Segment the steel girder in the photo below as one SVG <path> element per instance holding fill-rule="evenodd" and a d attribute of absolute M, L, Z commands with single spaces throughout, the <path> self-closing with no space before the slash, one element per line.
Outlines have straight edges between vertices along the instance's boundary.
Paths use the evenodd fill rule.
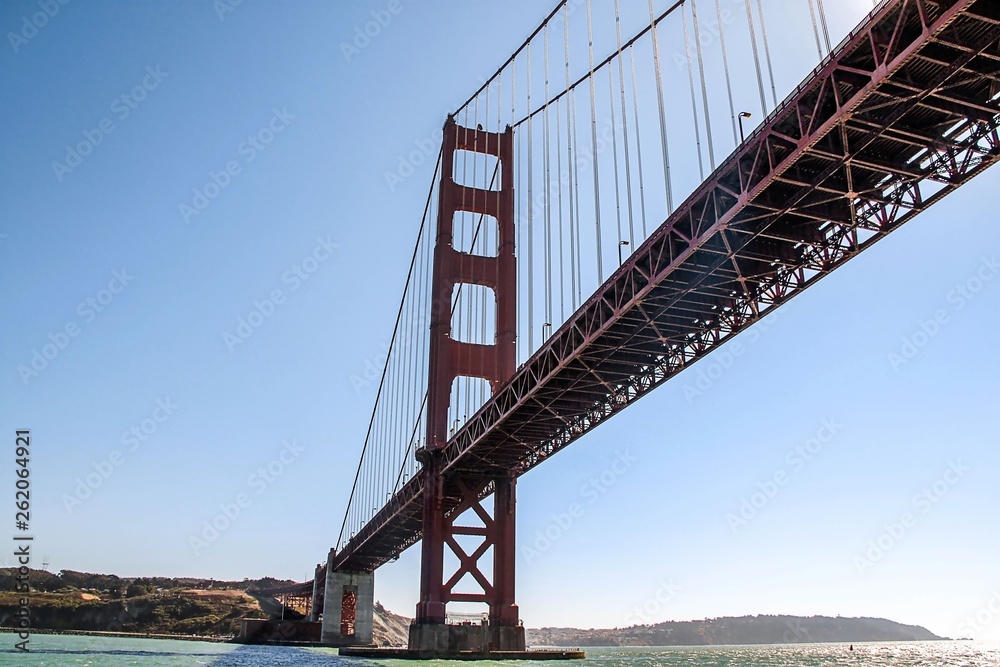
<path fill-rule="evenodd" d="M 764 122 L 517 372 L 450 441 L 443 452 L 445 479 L 473 475 L 523 474 L 693 363 L 968 181 L 1000 159 L 1000 6 L 993 0 L 896 0 L 878 7 Z M 352 568 L 374 569 L 420 539 L 420 477 L 412 478 L 347 546 L 337 562 Z M 462 501 L 454 488 L 444 496 L 452 509 Z"/>

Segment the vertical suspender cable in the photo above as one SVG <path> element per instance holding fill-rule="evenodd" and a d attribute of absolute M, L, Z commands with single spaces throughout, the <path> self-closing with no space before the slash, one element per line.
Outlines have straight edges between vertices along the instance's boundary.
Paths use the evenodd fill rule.
<path fill-rule="evenodd" d="M 492 345 L 497 343 L 496 338 L 491 341 L 487 336 L 488 291 L 480 288 L 479 292 L 481 301 L 480 311 L 481 315 L 481 324 L 480 338 L 485 345 Z M 487 83 L 485 97 L 485 112 L 483 126 L 488 133 L 491 129 L 489 111 L 489 103 L 490 99 L 489 90 L 491 84 Z M 490 254 L 488 240 L 490 235 L 488 227 L 481 243 L 480 250 L 476 254 L 485 256 Z M 485 403 L 486 397 L 483 389 L 484 381 L 478 382 L 479 391 L 475 405 L 476 409 Z M 502 167 L 498 157 L 493 179 Z M 492 190 L 492 178 L 486 189 Z M 480 228 L 483 223 L 483 217 L 481 214 L 479 224 Z M 484 182 L 486 179 L 486 173 L 490 170 L 484 169 Z M 497 250 L 493 255 L 500 255 Z M 495 219 L 499 222 L 499 216 Z"/>
<path fill-rule="evenodd" d="M 825 9 L 823 4 L 823 0 L 816 0 L 819 15 L 822 27 L 824 39 L 827 51 L 827 54 L 832 53 L 832 47 L 830 37 L 829 29 L 827 21 Z"/>
<path fill-rule="evenodd" d="M 628 125 L 625 88 L 624 64 L 622 50 L 621 27 L 619 0 L 615 0 L 615 11 L 617 46 L 617 52 L 620 90 L 625 166 L 627 210 L 629 226 L 629 241 L 631 250 L 635 248 L 634 220 L 632 201 L 631 172 Z"/>
<path fill-rule="evenodd" d="M 766 118 L 768 113 L 760 59 L 750 0 L 745 0 L 745 4 L 752 48 L 759 90 L 761 106 L 762 117 Z"/>
<path fill-rule="evenodd" d="M 635 127 L 637 160 L 639 183 L 640 205 L 642 219 L 643 241 L 648 236 L 646 221 L 646 210 L 644 192 L 644 187 L 643 166 L 641 150 L 642 141 L 641 140 L 639 124 L 639 104 L 637 90 L 637 83 L 634 52 L 634 47 L 629 47 L 632 81 L 633 105 Z"/>
<path fill-rule="evenodd" d="M 554 115 L 556 119 L 556 148 L 558 181 L 557 186 L 558 223 L 559 261 L 558 272 L 559 276 L 560 322 L 565 320 L 564 300 L 565 296 L 565 275 L 564 262 L 565 258 L 564 231 L 563 180 L 561 129 L 561 100 L 557 100 Z"/>
<path fill-rule="evenodd" d="M 375 399 L 375 403 L 370 420 L 368 430 L 348 502 L 348 508 L 343 521 L 337 541 L 338 547 L 343 544 L 342 540 L 351 514 L 363 465 L 370 441 L 373 426 L 386 378 L 387 363 L 383 368 Z M 404 297 L 401 301 L 394 330 L 389 344 L 390 350 L 394 346 L 400 320 L 402 316 L 405 297 L 411 283 L 421 241 L 426 225 L 429 210 L 434 189 L 433 184 L 429 191 L 423 217 L 412 256 L 407 280 L 404 286 Z M 436 182 L 441 163 L 441 154 L 439 153 L 438 163 L 431 183 Z"/>
<path fill-rule="evenodd" d="M 662 80 L 662 72 L 660 60 L 660 53 L 658 39 L 658 30 L 653 5 L 653 0 L 649 0 L 649 9 L 652 38 L 653 57 L 656 81 L 659 111 L 661 142 L 667 210 L 668 215 L 674 211 L 671 178 L 670 170 L 668 143 Z"/>
<path fill-rule="evenodd" d="M 602 252 L 601 216 L 597 134 L 596 107 L 594 73 L 594 57 L 591 0 L 587 0 L 588 38 L 590 99 L 592 140 L 592 162 L 594 177 L 595 216 L 596 230 L 597 285 L 601 283 L 604 277 L 603 269 Z"/>
<path fill-rule="evenodd" d="M 776 88 L 774 74 L 771 59 L 763 9 L 762 0 L 757 0 L 757 4 L 761 27 L 761 31 L 764 44 L 765 57 L 768 68 L 771 85 L 774 106 L 777 107 L 778 103 L 776 93 Z"/>
<path fill-rule="evenodd" d="M 544 149 L 543 153 L 545 166 L 544 217 L 545 230 L 544 245 L 545 289 L 545 322 L 550 325 L 549 334 L 551 334 L 552 316 L 552 256 L 551 207 L 550 140 L 549 101 L 550 97 L 549 76 L 549 32 L 547 23 L 543 31 L 544 63 L 544 91 L 545 99 L 543 115 L 544 129 Z M 544 330 L 542 340 L 546 339 Z"/>
<path fill-rule="evenodd" d="M 575 139 L 572 115 L 573 111 L 572 98 L 573 94 L 571 90 L 566 105 L 567 149 L 567 164 L 568 182 L 570 255 L 571 302 L 575 311 L 577 304 L 576 298 L 577 292 L 577 250 L 575 228 L 575 219 L 574 192 L 576 188 L 576 175 L 574 153 Z M 568 5 L 564 9 L 564 39 L 565 61 L 565 74 L 567 90 L 570 85 L 569 56 L 569 23 Z"/>
<path fill-rule="evenodd" d="M 619 249 L 623 240 L 623 232 L 621 214 L 621 201 L 619 181 L 619 171 L 617 144 L 617 133 L 615 130 L 616 125 L 615 106 L 613 86 L 613 72 L 611 68 L 608 68 L 609 98 L 609 104 L 611 112 L 612 136 L 612 148 L 615 190 L 617 233 Z"/>
<path fill-rule="evenodd" d="M 697 110 L 697 105 L 694 80 L 692 57 L 688 27 L 686 15 L 682 9 L 682 16 L 685 44 L 685 49 L 687 60 L 694 126 L 699 169 L 699 174 L 702 181 L 705 177 L 700 134 L 700 125 Z"/>
<path fill-rule="evenodd" d="M 576 265 L 576 281 L 577 291 L 575 305 L 582 304 L 582 290 L 583 286 L 582 273 L 582 236 L 580 224 L 582 209 L 580 201 L 580 176 L 577 162 L 574 161 L 573 166 L 575 177 L 575 189 L 574 194 L 576 215 L 573 222 L 577 246 Z M 577 121 L 577 112 L 575 104 L 575 91 L 571 91 L 570 96 L 570 102 L 571 106 L 573 153 L 579 156 Z"/>
<path fill-rule="evenodd" d="M 519 256 L 523 246 L 520 242 L 523 227 L 520 223 L 520 215 L 521 187 L 520 133 L 514 136 L 515 144 L 514 156 L 515 182 L 514 192 L 515 196 L 515 226 L 514 235 L 517 240 L 516 250 Z M 516 74 L 517 64 L 515 59 L 512 64 L 511 73 L 511 119 L 510 124 L 512 128 L 516 119 Z M 517 332 L 517 325 L 515 325 L 515 348 L 518 361 L 528 357 L 531 353 L 524 353 L 524 337 Z M 519 294 L 516 300 L 517 318 L 518 325 L 523 321 L 524 301 Z M 523 281 L 518 278 L 517 283 L 517 289 L 521 290 Z M 520 268 L 520 261 L 517 268 Z"/>
<path fill-rule="evenodd" d="M 533 224 L 534 200 L 532 195 L 533 181 L 533 139 L 532 134 L 533 122 L 529 118 L 527 137 L 527 199 L 528 222 L 527 227 L 527 296 L 528 348 L 529 346 L 528 356 L 534 353 L 535 347 L 533 343 L 534 337 L 533 314 L 534 316 L 533 299 L 534 288 L 533 277 Z M 527 50 L 527 107 L 531 110 L 531 48 L 529 43 Z"/>
<path fill-rule="evenodd" d="M 691 0 L 691 6 L 696 47 L 703 97 L 703 103 L 706 125 L 706 132 L 711 169 L 714 171 L 716 166 L 714 151 L 714 147 L 707 86 L 699 26 L 696 0 Z"/>
<path fill-rule="evenodd" d="M 739 140 L 736 111 L 734 102 L 726 44 L 724 24 L 720 0 L 715 0 L 716 12 L 719 29 L 720 42 L 723 60 L 731 118 L 734 141 L 734 145 L 739 145 Z"/>
<path fill-rule="evenodd" d="M 823 54 L 819 29 L 815 6 L 813 0 L 806 0 L 809 8 L 817 51 L 819 58 L 823 59 Z"/>

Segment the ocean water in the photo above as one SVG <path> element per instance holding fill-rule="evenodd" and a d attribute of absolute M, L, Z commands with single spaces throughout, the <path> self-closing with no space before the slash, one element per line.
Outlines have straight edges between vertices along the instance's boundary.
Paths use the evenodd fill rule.
<path fill-rule="evenodd" d="M 822 667 L 848 665 L 862 667 L 1000 667 L 1000 646 L 963 642 L 857 643 L 852 653 L 845 644 L 819 644 L 784 646 L 762 646 L 639 648 L 588 648 L 586 661 L 518 662 L 517 667 L 571 665 L 578 667 Z M 304 649 L 285 647 L 268 647 L 162 640 L 46 635 L 32 635 L 30 654 L 13 649 L 14 634 L 0 634 L 0 666 L 61 667 L 181 667 L 194 666 L 225 667 L 319 667 L 378 664 L 393 667 L 413 665 L 410 661 L 386 660 L 372 661 L 339 657 L 334 649 Z M 470 663 L 430 661 L 434 667 L 453 667 Z"/>

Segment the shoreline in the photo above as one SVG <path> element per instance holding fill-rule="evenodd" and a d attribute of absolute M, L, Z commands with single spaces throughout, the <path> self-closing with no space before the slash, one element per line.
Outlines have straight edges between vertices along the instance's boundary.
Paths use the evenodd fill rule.
<path fill-rule="evenodd" d="M 103 631 L 75 630 L 64 630 L 40 628 L 29 628 L 28 631 L 31 635 L 40 634 L 85 636 L 168 640 L 191 641 L 214 643 L 234 643 L 233 640 L 220 637 L 189 635 L 182 635 L 155 633 L 138 633 Z M 16 634 L 22 630 L 18 629 L 2 627 L 0 633 L 8 634 Z"/>
<path fill-rule="evenodd" d="M 241 644 L 233 638 L 227 638 L 207 636 L 166 634 L 158 633 L 136 633 L 107 631 L 65 630 L 38 628 L 32 628 L 29 633 L 36 634 L 104 637 L 143 639 L 170 640 L 197 642 Z M 846 641 L 832 641 L 826 642 L 739 644 L 703 644 L 658 646 L 636 645 L 581 645 L 576 649 L 689 649 L 727 647 L 756 647 L 767 646 L 778 647 L 808 644 L 818 645 L 850 643 Z M 938 638 L 927 640 L 879 640 L 852 642 L 859 645 L 872 644 L 936 642 L 973 642 L 977 640 L 966 638 Z M 540 644 L 531 648 L 536 649 L 568 650 L 572 647 Z M 16 634 L 21 630 L 0 626 L 0 634 Z"/>

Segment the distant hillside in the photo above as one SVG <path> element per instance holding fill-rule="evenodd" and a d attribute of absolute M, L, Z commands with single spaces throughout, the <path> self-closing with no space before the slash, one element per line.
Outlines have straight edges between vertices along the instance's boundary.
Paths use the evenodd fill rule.
<path fill-rule="evenodd" d="M 216 637 L 236 634 L 240 618 L 267 618 L 258 600 L 246 593 L 247 588 L 279 585 L 283 583 L 270 578 L 240 582 L 221 582 L 191 578 L 121 578 L 117 576 L 64 571 L 57 575 L 43 571 L 30 571 L 32 625 L 38 629 L 185 635 Z M 19 596 L 15 591 L 15 572 L 10 569 L 0 569 L 0 626 L 13 627 Z"/>
<path fill-rule="evenodd" d="M 183 636 L 222 637 L 237 634 L 240 618 L 300 618 L 300 614 L 282 606 L 276 599 L 251 594 L 246 591 L 276 588 L 294 582 L 269 578 L 238 581 L 221 581 L 192 578 L 123 578 L 115 575 L 95 574 L 65 570 L 57 574 L 33 569 L 30 573 L 32 623 L 35 628 L 61 631 L 112 632 Z M 409 619 L 390 612 L 376 602 L 374 632 L 376 642 L 383 646 L 405 646 L 408 638 Z M 19 595 L 15 591 L 16 571 L 0 567 L 0 627 L 14 627 Z"/>
<path fill-rule="evenodd" d="M 921 641 L 942 639 L 922 627 L 905 625 L 884 619 L 866 618 L 770 616 L 748 616 L 736 618 L 722 618 L 680 622 L 666 622 L 654 625 L 611 629 L 544 628 L 527 630 L 527 643 L 536 646 L 674 646 L 805 643 L 887 641 Z"/>
<path fill-rule="evenodd" d="M 35 570 L 30 572 L 32 625 L 40 629 L 161 634 L 215 637 L 237 634 L 240 618 L 281 618 L 283 609 L 276 599 L 249 595 L 247 591 L 275 588 L 294 582 L 269 578 L 239 581 L 219 581 L 190 578 L 122 578 L 115 575 L 93 574 L 65 570 L 57 574 Z M 608 629 L 543 628 L 526 630 L 529 646 L 655 646 L 936 640 L 941 639 L 922 627 L 904 625 L 883 619 L 774 616 L 748 616 Z M 391 612 L 376 602 L 374 632 L 376 643 L 382 646 L 406 646 L 410 619 Z M 18 606 L 15 570 L 0 568 L 0 626 L 13 627 Z M 296 612 L 284 609 L 284 618 L 297 618 Z"/>

